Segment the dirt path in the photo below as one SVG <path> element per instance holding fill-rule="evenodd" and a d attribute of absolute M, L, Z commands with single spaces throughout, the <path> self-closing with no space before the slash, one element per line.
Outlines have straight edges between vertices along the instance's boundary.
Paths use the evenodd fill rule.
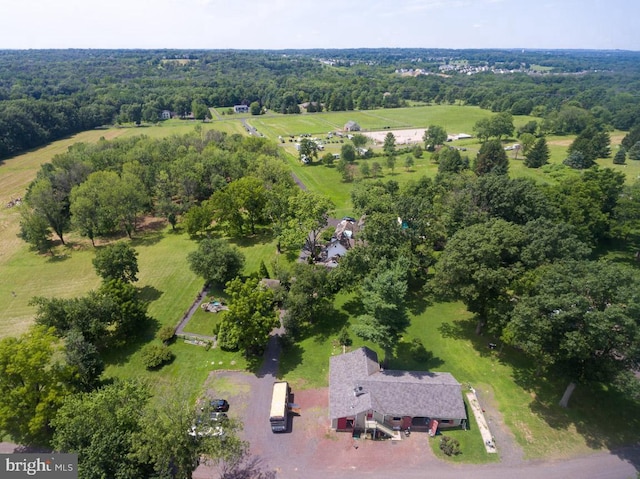
<path fill-rule="evenodd" d="M 294 181 L 299 187 L 301 190 L 306 191 L 307 191 L 307 188 L 301 180 L 292 172 L 291 175 Z"/>

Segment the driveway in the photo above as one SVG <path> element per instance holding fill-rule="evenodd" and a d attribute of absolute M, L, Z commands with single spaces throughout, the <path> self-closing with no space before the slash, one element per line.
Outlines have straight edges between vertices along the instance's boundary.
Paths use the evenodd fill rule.
<path fill-rule="evenodd" d="M 520 458 L 509 457 L 501 463 L 484 465 L 456 465 L 441 461 L 434 456 L 428 444 L 428 434 L 414 433 L 400 441 L 377 441 L 355 440 L 348 434 L 332 432 L 328 416 L 328 389 L 292 390 L 292 401 L 301 407 L 300 416 L 293 416 L 290 433 L 272 434 L 268 420 L 273 382 L 276 378 L 279 350 L 277 338 L 273 335 L 265 354 L 265 362 L 261 371 L 256 375 L 244 372 L 228 371 L 213 371 L 206 383 L 211 395 L 224 394 L 231 404 L 229 414 L 242 420 L 244 424 L 243 438 L 249 442 L 251 455 L 259 460 L 263 470 L 275 472 L 275 478 L 296 479 L 353 478 L 355 474 L 369 478 L 413 478 L 436 477 L 440 479 L 458 479 L 462 477 L 485 479 L 540 479 L 591 478 L 614 479 L 635 478 L 640 464 L 640 448 L 630 448 L 611 453 L 601 453 L 560 461 L 524 461 Z M 193 479 L 218 478 L 213 467 L 201 466 L 194 472 Z"/>

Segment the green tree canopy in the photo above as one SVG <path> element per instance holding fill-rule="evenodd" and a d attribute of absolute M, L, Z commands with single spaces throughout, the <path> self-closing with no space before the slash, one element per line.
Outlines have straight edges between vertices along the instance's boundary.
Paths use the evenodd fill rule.
<path fill-rule="evenodd" d="M 128 381 L 117 381 L 94 392 L 71 396 L 66 399 L 52 423 L 55 432 L 52 444 L 55 450 L 79 454 L 80 458 L 78 477 L 82 479 L 93 479 L 99 477 L 148 477 L 153 468 L 148 464 L 139 461 L 132 453 L 135 449 L 135 440 L 142 427 L 141 423 L 144 410 L 148 403 L 150 395 L 147 389 L 139 384 Z"/>
<path fill-rule="evenodd" d="M 613 160 L 613 164 L 615 164 L 622 165 L 626 163 L 627 151 L 622 145 L 618 150 L 614 156 Z"/>
<path fill-rule="evenodd" d="M 129 283 L 137 281 L 138 265 L 137 259 L 138 253 L 129 245 L 121 241 L 96 250 L 95 258 L 92 261 L 97 274 L 105 281 L 116 279 Z"/>
<path fill-rule="evenodd" d="M 242 253 L 223 239 L 208 239 L 201 240 L 197 250 L 190 253 L 187 258 L 191 268 L 195 273 L 204 278 L 206 282 L 220 285 L 224 284 L 237 276 L 243 268 L 245 259 Z"/>
<path fill-rule="evenodd" d="M 344 143 L 341 148 L 340 159 L 349 163 L 353 163 L 356 158 L 356 150 L 354 145 L 348 143 Z"/>
<path fill-rule="evenodd" d="M 61 346 L 51 329 L 38 326 L 32 328 L 26 333 L 18 337 L 10 337 L 0 340 L 0 407 L 0 433 L 11 436 L 12 440 L 20 444 L 46 446 L 51 438 L 52 430 L 50 424 L 66 396 L 74 392 L 71 383 L 74 373 L 73 368 L 60 360 L 62 356 L 57 353 Z"/>
<path fill-rule="evenodd" d="M 474 166 L 475 173 L 479 176 L 490 174 L 507 175 L 509 165 L 508 158 L 499 140 L 488 140 L 482 144 L 475 161 Z"/>
<path fill-rule="evenodd" d="M 439 174 L 446 173 L 459 173 L 464 170 L 469 169 L 469 158 L 461 155 L 460 151 L 454 148 L 442 148 L 437 154 L 438 172 Z"/>
<path fill-rule="evenodd" d="M 251 176 L 246 176 L 232 182 L 225 188 L 217 192 L 212 196 L 211 201 L 215 212 L 214 215 L 219 221 L 227 222 L 230 228 L 230 231 L 242 235 L 244 226 L 247 222 L 250 228 L 251 234 L 255 234 L 257 225 L 263 221 L 267 202 L 267 192 L 265 188 L 264 183 L 261 179 Z"/>
<path fill-rule="evenodd" d="M 284 308 L 286 312 L 282 320 L 288 335 L 299 337 L 302 331 L 313 323 L 326 312 L 331 310 L 333 298 L 335 294 L 331 285 L 327 268 L 321 265 L 312 265 L 304 263 L 299 263 L 293 266 L 292 274 L 293 280 L 286 298 Z"/>
<path fill-rule="evenodd" d="M 361 289 L 360 296 L 365 313 L 358 317 L 353 327 L 354 332 L 363 339 L 371 341 L 380 346 L 385 352 L 385 363 L 389 360 L 399 340 L 400 336 L 409 324 L 405 303 L 407 290 L 406 265 L 397 263 L 386 269 L 379 270 L 365 278 Z"/>
<path fill-rule="evenodd" d="M 321 195 L 304 191 L 289 198 L 291 215 L 283 230 L 283 243 L 290 248 L 299 248 L 303 246 L 315 258 L 318 253 L 318 249 L 321 233 L 327 225 L 329 217 L 334 208 L 334 204 L 327 198 Z"/>
<path fill-rule="evenodd" d="M 425 131 L 422 138 L 427 151 L 435 151 L 436 147 L 445 143 L 447 139 L 447 134 L 446 130 L 442 127 L 437 125 L 430 125 Z"/>
<path fill-rule="evenodd" d="M 510 299 L 508 292 L 511 282 L 521 274 L 523 267 L 520 261 L 520 250 L 525 241 L 525 235 L 520 226 L 499 219 L 491 219 L 486 222 L 464 228 L 455 233 L 446 246 L 437 263 L 434 284 L 439 293 L 449 295 L 462 300 L 470 311 L 476 314 L 478 323 L 477 328 L 478 334 L 486 324 L 494 331 L 499 331 L 507 319 L 505 315 L 509 308 Z"/>
<path fill-rule="evenodd" d="M 539 168 L 547 164 L 550 157 L 550 154 L 548 146 L 544 137 L 540 137 L 528 151 L 526 154 L 526 157 L 524 161 L 525 166 L 532 168 Z"/>
<path fill-rule="evenodd" d="M 388 132 L 385 137 L 383 146 L 383 150 L 386 156 L 394 156 L 396 153 L 396 138 L 392 132 Z"/>
<path fill-rule="evenodd" d="M 528 283 L 514 309 L 511 320 L 505 329 L 504 337 L 507 342 L 516 346 L 535 359 L 540 369 L 559 372 L 572 382 L 582 382 L 592 380 L 610 382 L 620 373 L 640 367 L 640 327 L 637 321 L 637 315 L 640 310 L 640 299 L 637 293 L 640 289 L 640 283 L 633 271 L 619 264 L 600 262 L 581 261 L 557 263 L 541 270 L 534 281 Z M 575 386 L 570 386 L 561 404 L 567 406 L 571 392 Z"/>
<path fill-rule="evenodd" d="M 226 313 L 221 323 L 218 336 L 221 347 L 232 350 L 239 349 L 247 355 L 260 354 L 267 343 L 270 332 L 280 323 L 274 307 L 274 300 L 273 291 L 261 285 L 257 278 L 249 278 L 245 282 L 237 278 L 227 283 L 225 291 L 229 297 L 229 309 Z"/>
<path fill-rule="evenodd" d="M 64 234 L 68 231 L 69 223 L 68 198 L 66 192 L 56 187 L 52 184 L 51 180 L 45 177 L 41 177 L 31 184 L 25 198 L 26 204 L 32 208 L 34 214 L 44 218 L 63 244 L 65 244 L 64 239 Z"/>

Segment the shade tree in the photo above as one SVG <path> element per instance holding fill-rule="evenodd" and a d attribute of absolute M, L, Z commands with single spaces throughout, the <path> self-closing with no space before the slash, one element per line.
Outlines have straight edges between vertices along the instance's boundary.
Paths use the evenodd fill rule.
<path fill-rule="evenodd" d="M 442 127 L 438 125 L 430 125 L 425 131 L 422 138 L 425 146 L 425 150 L 433 152 L 439 145 L 443 145 L 447 139 L 447 134 L 446 130 Z"/>
<path fill-rule="evenodd" d="M 356 321 L 352 328 L 355 334 L 364 339 L 372 342 L 383 348 L 385 364 L 390 359 L 401 335 L 409 325 L 405 302 L 407 290 L 406 267 L 402 262 L 398 262 L 386 268 L 377 270 L 365 278 L 360 293 L 360 297 L 364 313 L 356 318 Z"/>
<path fill-rule="evenodd" d="M 282 244 L 289 248 L 296 249 L 302 247 L 309 252 L 310 255 L 314 260 L 317 256 L 322 232 L 326 227 L 330 216 L 334 208 L 334 203 L 329 199 L 319 194 L 303 191 L 298 194 L 291 196 L 289 200 L 291 215 L 286 223 L 283 227 L 282 236 Z"/>
<path fill-rule="evenodd" d="M 137 251 L 125 242 L 120 241 L 98 249 L 92 262 L 97 274 L 105 281 L 116 279 L 129 283 L 138 281 L 137 275 L 138 271 Z"/>
<path fill-rule="evenodd" d="M 63 360 L 62 345 L 48 327 L 35 326 L 19 337 L 8 337 L 0 340 L 0 408 L 0 433 L 7 435 L 16 443 L 25 445 L 48 446 L 53 431 L 50 425 L 66 397 L 73 392 L 74 369 Z"/>
<path fill-rule="evenodd" d="M 227 283 L 225 291 L 229 298 L 228 303 L 229 309 L 221 322 L 218 334 L 218 341 L 221 348 L 229 350 L 242 350 L 247 356 L 261 354 L 267 343 L 270 332 L 280 323 L 274 305 L 273 291 L 261 284 L 257 278 L 249 278 L 243 281 L 238 277 Z"/>
<path fill-rule="evenodd" d="M 187 259 L 193 272 L 204 278 L 205 282 L 220 285 L 222 285 L 236 277 L 243 268 L 245 259 L 243 254 L 236 248 L 223 239 L 207 238 L 200 242 L 197 250 L 188 254 Z"/>
<path fill-rule="evenodd" d="M 569 383 L 559 405 L 566 407 L 577 383 L 592 381 L 611 382 L 621 373 L 637 369 L 640 365 L 640 327 L 636 319 L 640 306 L 640 299 L 637 292 L 640 288 L 637 275 L 631 270 L 619 264 L 603 262 L 582 261 L 557 263 L 541 270 L 534 281 L 528 282 L 517 302 L 503 336 L 505 341 L 519 348 L 536 361 L 539 371 L 551 374 L 561 374 Z"/>

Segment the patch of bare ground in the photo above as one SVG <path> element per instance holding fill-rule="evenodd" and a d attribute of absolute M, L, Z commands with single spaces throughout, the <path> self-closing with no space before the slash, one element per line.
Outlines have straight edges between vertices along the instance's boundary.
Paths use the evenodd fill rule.
<path fill-rule="evenodd" d="M 494 396 L 493 390 L 487 385 L 477 389 L 476 392 L 484 410 L 484 415 L 492 435 L 502 463 L 507 464 L 520 464 L 524 462 L 524 454 L 522 449 L 518 444 L 513 434 L 509 428 L 505 423 L 502 415 L 498 409 L 498 406 Z M 532 436 L 523 423 L 517 423 L 517 426 L 523 433 L 528 442 L 531 442 Z"/>

